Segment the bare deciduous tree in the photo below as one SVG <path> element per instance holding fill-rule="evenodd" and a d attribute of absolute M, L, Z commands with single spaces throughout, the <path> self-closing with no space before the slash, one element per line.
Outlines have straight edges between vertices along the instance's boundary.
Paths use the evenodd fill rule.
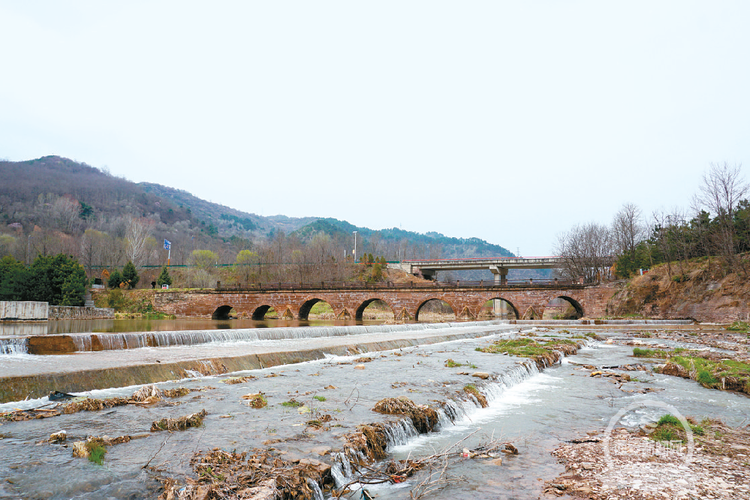
<path fill-rule="evenodd" d="M 637 246 L 646 236 L 646 229 L 643 223 L 641 210 L 634 204 L 628 203 L 623 205 L 619 212 L 615 216 L 612 225 L 612 233 L 613 243 L 615 250 L 619 255 L 627 254 L 634 255 Z"/>
<path fill-rule="evenodd" d="M 595 223 L 590 223 L 583 225 L 576 225 L 570 231 L 559 236 L 556 249 L 557 254 L 564 259 L 564 266 L 561 272 L 564 278 L 576 281 L 582 279 L 588 283 L 599 281 L 603 277 L 608 275 L 608 270 L 612 263 L 612 240 L 609 228 Z"/>
<path fill-rule="evenodd" d="M 93 229 L 87 229 L 84 233 L 80 241 L 80 250 L 79 254 L 81 263 L 82 263 L 90 276 L 93 272 L 94 266 L 100 266 L 110 264 L 104 261 L 104 257 L 107 245 L 111 243 L 111 239 L 103 232 Z"/>
<path fill-rule="evenodd" d="M 720 164 L 711 164 L 709 170 L 703 175 L 703 183 L 700 187 L 700 192 L 696 197 L 694 201 L 696 212 L 704 209 L 714 216 L 714 229 L 711 235 L 711 240 L 717 253 L 723 257 L 727 266 L 728 270 L 736 270 L 738 261 L 736 254 L 736 238 L 734 220 L 736 211 L 740 201 L 746 196 L 750 187 L 741 175 L 741 165 L 730 166 L 727 162 Z"/>
<path fill-rule="evenodd" d="M 146 256 L 146 244 L 147 240 L 151 235 L 151 230 L 153 222 L 144 218 L 136 218 L 132 217 L 128 219 L 125 238 L 126 239 L 127 257 L 138 268 L 144 264 Z"/>

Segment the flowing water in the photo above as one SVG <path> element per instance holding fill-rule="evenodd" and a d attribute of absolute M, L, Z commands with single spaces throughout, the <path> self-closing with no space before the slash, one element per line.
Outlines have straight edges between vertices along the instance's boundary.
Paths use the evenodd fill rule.
<path fill-rule="evenodd" d="M 218 320 L 199 318 L 160 319 L 121 319 L 59 320 L 39 322 L 0 322 L 0 337 L 19 335 L 73 334 L 78 333 L 112 333 L 135 332 L 200 330 L 220 330 L 285 327 L 328 326 L 334 326 L 378 324 L 379 322 L 367 320 L 360 321 L 350 320 L 290 320 L 268 319 L 259 320 L 241 319 Z"/>
<path fill-rule="evenodd" d="M 605 427 L 619 410 L 640 401 L 655 400 L 671 405 L 684 415 L 719 418 L 731 425 L 743 424 L 750 411 L 746 396 L 705 389 L 691 381 L 642 371 L 629 373 L 639 379 L 623 386 L 625 390 L 651 389 L 649 394 L 622 391 L 608 379 L 593 378 L 578 365 L 612 366 L 633 363 L 631 347 L 592 341 L 577 354 L 542 372 L 527 360 L 474 350 L 500 338 L 522 334 L 532 327 L 482 323 L 455 325 L 411 325 L 395 327 L 413 331 L 415 335 L 426 329 L 475 330 L 480 337 L 386 351 L 350 356 L 330 356 L 325 359 L 235 374 L 257 377 L 242 384 L 225 384 L 227 376 L 195 378 L 160 384 L 161 389 L 179 386 L 203 390 L 150 407 L 130 406 L 23 422 L 7 422 L 0 426 L 0 498 L 144 498 L 158 495 L 157 473 L 177 478 L 189 473 L 192 454 L 217 447 L 237 451 L 274 446 L 285 460 L 312 457 L 334 464 L 333 473 L 339 484 L 357 478 L 346 456 L 342 455 L 343 436 L 363 423 L 392 422 L 389 432 L 391 458 L 424 457 L 457 443 L 470 448 L 493 437 L 514 443 L 520 454 L 505 457 L 501 467 L 482 460 L 466 460 L 449 468 L 450 483 L 428 498 L 537 498 L 543 483 L 564 470 L 550 454 L 559 443 Z M 371 411 L 378 399 L 404 395 L 420 405 L 446 400 L 439 431 L 420 436 L 409 422 Z M 127 443 L 110 447 L 102 466 L 73 456 L 69 447 L 40 443 L 59 430 L 67 431 L 69 442 L 102 435 L 138 437 Z M 237 345 L 300 343 L 308 334 L 315 336 L 310 342 L 324 342 L 326 335 L 378 335 L 378 328 L 357 326 L 344 328 L 291 333 L 274 340 L 228 338 L 208 345 L 211 350 L 235 349 Z M 202 427 L 174 433 L 148 433 L 152 422 L 164 417 L 178 417 L 204 410 L 208 413 Z M 46 358 L 86 361 L 86 356 L 141 355 L 165 350 L 161 346 L 139 349 L 58 356 L 35 356 L 23 353 L 0 355 L 0 363 Z M 366 486 L 374 498 L 391 499 L 409 498 L 409 490 L 425 477 L 418 475 L 408 482 L 386 486 Z M 465 384 L 475 384 L 490 401 L 484 410 L 458 396 Z M 625 424 L 638 425 L 659 418 L 659 410 L 645 407 L 629 416 Z M 91 397 L 130 396 L 136 386 L 88 392 Z M 270 403 L 263 409 L 252 409 L 242 395 L 263 392 Z M 0 411 L 51 404 L 45 399 L 0 405 Z M 315 431 L 305 423 L 323 415 L 332 415 L 331 427 Z M 482 381 L 468 374 L 478 370 L 495 374 L 494 381 Z M 570 336 L 566 331 L 535 329 L 532 334 Z M 305 404 L 300 408 L 281 405 L 292 400 Z M 574 335 L 589 331 L 584 327 L 568 328 Z M 446 368 L 448 358 L 464 366 Z M 170 347 L 193 351 L 196 345 Z M 613 330 L 603 335 L 615 338 L 619 333 Z"/>

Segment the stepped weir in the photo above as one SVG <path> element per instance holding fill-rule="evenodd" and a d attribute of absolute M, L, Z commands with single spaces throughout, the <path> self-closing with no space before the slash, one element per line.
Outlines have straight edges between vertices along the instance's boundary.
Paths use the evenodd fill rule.
<path fill-rule="evenodd" d="M 205 375 L 214 375 L 321 359 L 331 355 L 348 355 L 478 337 L 515 328 L 507 322 L 487 321 L 471 323 L 415 324 L 386 325 L 222 330 L 156 332 L 63 334 L 0 339 L 0 352 L 4 361 L 0 367 L 0 402 L 18 401 L 28 398 L 40 398 L 55 390 L 67 393 L 166 381 Z"/>

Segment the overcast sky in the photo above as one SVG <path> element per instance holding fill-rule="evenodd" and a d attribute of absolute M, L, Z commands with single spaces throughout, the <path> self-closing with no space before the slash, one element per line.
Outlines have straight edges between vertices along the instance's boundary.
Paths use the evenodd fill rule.
<path fill-rule="evenodd" d="M 750 3 L 746 1 L 453 1 L 338 2 L 300 1 L 138 2 L 0 1 L 0 158 L 20 161 L 54 154 L 84 162 L 135 182 L 148 181 L 182 189 L 204 199 L 260 215 L 333 217 L 375 229 L 394 227 L 458 237 L 479 237 L 527 256 L 552 254 L 557 236 L 577 223 L 608 223 L 624 203 L 636 203 L 647 216 L 654 211 L 687 208 L 711 162 L 750 165 Z"/>

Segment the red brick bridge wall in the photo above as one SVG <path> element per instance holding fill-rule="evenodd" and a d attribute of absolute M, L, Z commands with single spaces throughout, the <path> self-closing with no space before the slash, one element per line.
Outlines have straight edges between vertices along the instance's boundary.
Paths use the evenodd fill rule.
<path fill-rule="evenodd" d="M 449 304 L 459 319 L 475 319 L 486 302 L 492 299 L 503 299 L 512 305 L 519 319 L 540 319 L 550 301 L 556 298 L 562 298 L 574 305 L 583 317 L 602 317 L 606 315 L 606 304 L 615 291 L 612 286 L 593 286 L 573 289 L 527 288 L 522 290 L 454 288 L 448 289 L 409 289 L 337 290 L 265 291 L 233 292 L 216 290 L 188 291 L 161 291 L 155 295 L 154 306 L 158 310 L 179 316 L 213 317 L 228 313 L 231 307 L 240 315 L 261 319 L 268 309 L 272 308 L 282 317 L 293 319 L 306 319 L 311 307 L 319 301 L 327 302 L 332 308 L 337 318 L 361 318 L 364 309 L 374 300 L 381 300 L 389 306 L 397 319 L 418 319 L 420 309 L 428 300 L 439 299 Z"/>

